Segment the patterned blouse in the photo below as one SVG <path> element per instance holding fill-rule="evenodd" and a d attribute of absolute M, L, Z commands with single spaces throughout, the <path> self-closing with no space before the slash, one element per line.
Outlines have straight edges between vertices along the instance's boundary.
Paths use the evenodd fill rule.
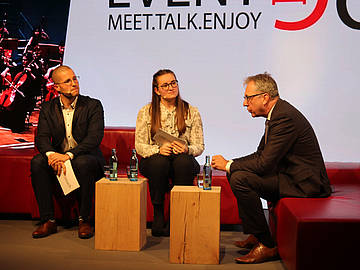
<path fill-rule="evenodd" d="M 160 102 L 161 124 L 161 129 L 172 135 L 184 139 L 188 143 L 189 155 L 197 156 L 201 155 L 204 150 L 204 144 L 202 120 L 201 119 L 200 114 L 197 108 L 189 105 L 189 109 L 190 113 L 185 121 L 186 129 L 184 133 L 180 136 L 177 128 L 176 119 L 176 108 L 170 111 Z M 149 103 L 140 109 L 137 118 L 135 136 L 135 146 L 137 153 L 143 157 L 148 157 L 157 153 L 159 153 L 159 146 L 151 139 L 151 119 L 150 110 L 151 104 Z"/>

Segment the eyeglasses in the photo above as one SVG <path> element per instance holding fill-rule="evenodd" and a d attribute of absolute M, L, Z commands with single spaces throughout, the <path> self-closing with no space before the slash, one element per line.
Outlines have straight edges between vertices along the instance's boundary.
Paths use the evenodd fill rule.
<path fill-rule="evenodd" d="M 251 96 L 245 95 L 244 97 L 244 101 L 245 99 L 248 103 L 251 99 L 252 98 L 260 95 L 267 94 L 265 93 L 257 93 L 259 94 L 249 95 Z"/>
<path fill-rule="evenodd" d="M 70 78 L 64 81 L 65 82 L 55 83 L 56 84 L 64 84 L 71 85 L 72 83 L 73 82 L 78 83 L 78 81 L 80 78 L 79 76 L 75 76 L 72 78 Z"/>
<path fill-rule="evenodd" d="M 169 86 L 172 86 L 170 87 L 174 88 L 178 86 L 178 81 L 176 80 L 174 80 L 169 83 L 162 84 L 161 86 L 158 86 L 164 90 L 169 90 Z"/>

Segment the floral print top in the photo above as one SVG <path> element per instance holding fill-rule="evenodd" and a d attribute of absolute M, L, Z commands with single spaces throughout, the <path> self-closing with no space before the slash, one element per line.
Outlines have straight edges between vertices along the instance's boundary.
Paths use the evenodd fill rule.
<path fill-rule="evenodd" d="M 167 109 L 162 103 L 160 103 L 161 123 L 161 129 L 174 136 L 185 140 L 187 143 L 189 151 L 188 152 L 189 155 L 197 156 L 201 155 L 204 150 L 204 142 L 202 121 L 199 112 L 197 108 L 189 105 L 189 113 L 187 119 L 185 119 L 186 129 L 184 133 L 180 136 L 177 128 L 176 119 L 176 107 L 172 110 Z M 150 110 L 151 104 L 149 103 L 140 109 L 137 118 L 135 136 L 135 146 L 137 153 L 143 157 L 148 157 L 160 152 L 159 151 L 159 146 L 151 139 L 151 119 Z"/>

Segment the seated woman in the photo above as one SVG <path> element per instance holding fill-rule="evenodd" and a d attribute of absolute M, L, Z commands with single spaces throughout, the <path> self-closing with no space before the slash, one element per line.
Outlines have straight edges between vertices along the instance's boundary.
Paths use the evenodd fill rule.
<path fill-rule="evenodd" d="M 194 177 L 199 171 L 200 167 L 194 157 L 198 156 L 203 152 L 204 148 L 203 131 L 201 118 L 197 109 L 181 99 L 179 92 L 178 83 L 174 73 L 170 70 L 160 70 L 153 75 L 152 90 L 152 102 L 146 105 L 139 111 L 136 124 L 135 141 L 135 146 L 137 153 L 143 157 L 140 161 L 139 167 L 140 173 L 149 179 L 149 188 L 151 199 L 154 209 L 154 218 L 152 226 L 152 236 L 169 236 L 169 226 L 165 226 L 164 217 L 164 198 L 169 186 L 169 178 L 172 178 L 172 185 L 192 185 Z M 166 142 L 161 145 L 156 144 L 154 140 L 154 136 L 159 129 L 184 140 L 186 144 L 176 141 Z"/>

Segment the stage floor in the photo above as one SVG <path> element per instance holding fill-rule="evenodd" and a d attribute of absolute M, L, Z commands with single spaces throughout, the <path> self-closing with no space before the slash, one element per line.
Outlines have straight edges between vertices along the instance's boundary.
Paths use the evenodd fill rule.
<path fill-rule="evenodd" d="M 35 110 L 30 116 L 29 125 L 26 129 L 26 130 L 20 133 L 14 133 L 8 128 L 1 126 L 0 127 L 0 149 L 3 148 L 33 148 L 34 146 L 34 131 L 38 123 L 39 110 Z"/>
<path fill-rule="evenodd" d="M 234 262 L 234 258 L 241 256 L 240 249 L 236 248 L 232 243 L 236 240 L 245 239 L 245 235 L 241 232 L 235 231 L 221 231 L 221 238 L 220 246 L 221 254 L 221 261 L 220 265 L 200 265 L 178 264 L 170 264 L 168 260 L 169 242 L 169 238 L 162 238 L 152 237 L 149 228 L 147 231 L 147 243 L 144 249 L 139 252 L 109 251 L 94 250 L 94 238 L 84 240 L 77 237 L 77 227 L 66 229 L 62 227 L 58 227 L 58 233 L 42 239 L 33 239 L 31 235 L 36 226 L 37 221 L 29 220 L 0 220 L 0 263 L 1 269 L 7 270 L 24 269 L 36 269 L 69 270 L 76 269 L 97 270 L 118 269 L 116 270 L 137 269 L 155 270 L 164 269 L 168 270 L 175 269 L 180 269 L 184 270 L 191 269 L 235 269 L 248 270 L 252 269 L 261 270 L 286 270 L 280 260 L 273 261 L 254 265 L 239 265 Z"/>

